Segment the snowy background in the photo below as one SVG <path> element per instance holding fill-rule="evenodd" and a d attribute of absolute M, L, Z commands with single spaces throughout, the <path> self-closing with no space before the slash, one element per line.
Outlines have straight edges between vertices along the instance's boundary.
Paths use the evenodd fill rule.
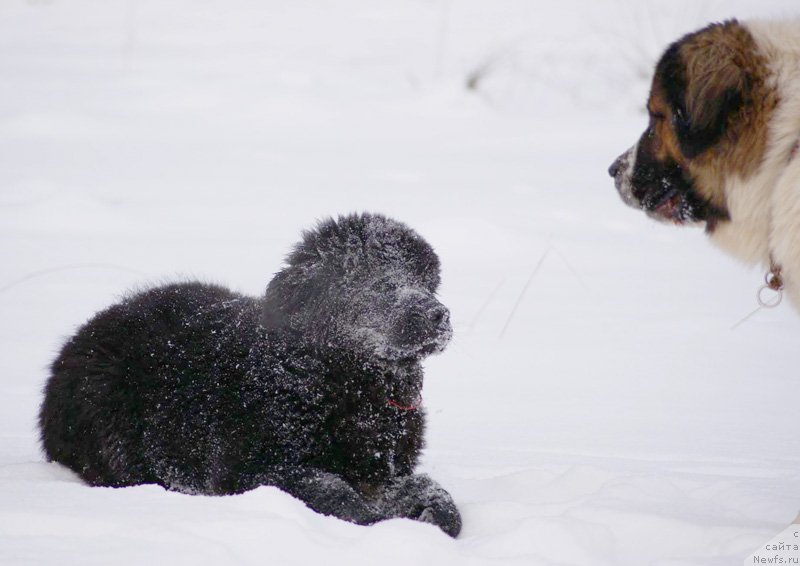
<path fill-rule="evenodd" d="M 0 564 L 534 565 L 736 565 L 792 522 L 800 509 L 799 411 L 800 319 L 787 304 L 731 328 L 754 309 L 761 271 L 742 266 L 713 248 L 700 231 L 659 225 L 621 203 L 605 170 L 645 127 L 643 108 L 653 62 L 668 42 L 714 18 L 797 15 L 796 0 L 641 2 L 637 0 L 395 0 L 284 1 L 0 0 Z M 429 440 L 422 467 L 452 492 L 464 515 L 464 533 L 455 541 L 428 525 L 399 520 L 364 528 L 315 514 L 273 487 L 227 498 L 192 497 L 149 486 L 116 490 L 84 487 L 71 472 L 42 460 L 34 422 L 48 365 L 65 337 L 88 317 L 133 287 L 191 275 L 259 295 L 301 230 L 324 216 L 363 210 L 383 212 L 411 224 L 435 246 L 443 262 L 442 301 L 452 309 L 456 336 L 449 350 L 428 362 L 424 394 L 429 413 Z"/>

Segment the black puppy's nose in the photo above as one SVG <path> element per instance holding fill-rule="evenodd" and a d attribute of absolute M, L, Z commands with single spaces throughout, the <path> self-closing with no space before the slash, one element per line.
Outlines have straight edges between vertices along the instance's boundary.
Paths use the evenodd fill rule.
<path fill-rule="evenodd" d="M 611 165 L 608 170 L 609 176 L 616 178 L 620 173 L 623 169 L 627 168 L 628 163 L 627 158 L 627 153 L 624 153 L 617 158 Z"/>
<path fill-rule="evenodd" d="M 440 306 L 435 308 L 430 311 L 429 316 L 430 320 L 439 328 L 445 327 L 449 324 L 449 320 L 450 316 L 448 309 L 443 306 Z"/>

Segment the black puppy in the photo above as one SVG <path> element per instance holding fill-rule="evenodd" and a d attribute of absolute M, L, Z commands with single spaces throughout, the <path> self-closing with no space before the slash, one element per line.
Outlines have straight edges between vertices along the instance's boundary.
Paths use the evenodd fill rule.
<path fill-rule="evenodd" d="M 406 225 L 379 215 L 362 214 L 327 220 L 308 232 L 287 258 L 287 266 L 274 277 L 262 299 L 243 296 L 221 287 L 197 282 L 172 284 L 140 292 L 96 315 L 67 342 L 52 367 L 40 413 L 41 440 L 48 459 L 67 465 L 91 485 L 119 487 L 153 482 L 180 492 L 218 495 L 240 493 L 262 485 L 276 486 L 301 499 L 313 510 L 363 525 L 390 518 L 403 517 L 434 523 L 451 536 L 459 534 L 462 519 L 449 494 L 426 475 L 413 474 L 423 442 L 424 412 L 419 405 L 423 374 L 420 362 L 426 356 L 444 349 L 452 335 L 448 311 L 434 296 L 439 283 L 439 261 L 432 248 Z"/>

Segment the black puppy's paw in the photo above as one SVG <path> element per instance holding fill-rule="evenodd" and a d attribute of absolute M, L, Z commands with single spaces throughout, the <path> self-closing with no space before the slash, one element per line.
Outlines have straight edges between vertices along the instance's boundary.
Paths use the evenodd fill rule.
<path fill-rule="evenodd" d="M 458 536 L 462 527 L 462 522 L 459 511 L 451 500 L 451 502 L 425 508 L 416 520 L 438 526 L 447 534 L 454 538 Z"/>
<path fill-rule="evenodd" d="M 311 509 L 324 515 L 334 516 L 340 519 L 361 525 L 371 525 L 386 518 L 372 501 L 368 500 L 341 477 L 331 473 L 309 468 L 282 469 L 260 476 L 258 485 L 274 485 L 301 500 Z"/>
<path fill-rule="evenodd" d="M 394 516 L 405 517 L 436 525 L 449 535 L 455 538 L 460 532 L 462 523 L 460 514 L 450 494 L 427 475 L 421 474 L 400 477 L 395 479 L 391 486 L 386 490 L 384 506 L 389 509 Z"/>

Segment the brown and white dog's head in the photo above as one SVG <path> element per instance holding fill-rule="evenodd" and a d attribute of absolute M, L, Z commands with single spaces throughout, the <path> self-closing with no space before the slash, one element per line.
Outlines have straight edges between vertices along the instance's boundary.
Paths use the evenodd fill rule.
<path fill-rule="evenodd" d="M 704 223 L 710 233 L 719 222 L 731 220 L 725 191 L 726 180 L 734 174 L 744 178 L 757 169 L 764 151 L 770 102 L 765 81 L 765 64 L 747 27 L 734 20 L 719 24 L 714 24 L 686 36 L 669 46 L 657 64 L 648 101 L 649 125 L 638 142 L 611 165 L 609 171 L 624 202 L 633 207 L 642 209 L 652 218 L 673 223 Z"/>

